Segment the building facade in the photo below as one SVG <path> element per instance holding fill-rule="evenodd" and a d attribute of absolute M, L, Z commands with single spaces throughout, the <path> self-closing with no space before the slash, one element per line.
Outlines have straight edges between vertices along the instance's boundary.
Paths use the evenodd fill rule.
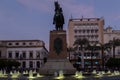
<path fill-rule="evenodd" d="M 75 41 L 75 40 L 80 39 L 81 39 L 85 38 L 89 40 L 91 45 L 93 45 L 99 43 L 103 44 L 104 42 L 104 38 L 103 34 L 104 30 L 104 19 L 102 18 L 83 18 L 79 19 L 70 19 L 68 25 L 68 39 L 67 37 L 68 41 L 67 39 L 68 43 L 68 48 L 71 47 L 73 47 L 73 45 Z M 91 55 L 93 56 L 92 58 L 94 62 L 93 61 L 93 65 L 98 66 L 101 64 L 101 53 L 99 52 L 95 52 L 94 50 L 94 53 L 95 54 L 90 54 L 92 53 L 93 53 L 93 52 L 87 51 L 85 49 L 85 52 L 81 58 L 85 60 L 84 61 L 81 65 L 87 66 L 86 65 L 88 66 L 86 67 L 90 67 Z M 74 53 L 70 53 L 70 59 L 74 59 L 75 57 Z"/>
<path fill-rule="evenodd" d="M 104 43 L 108 43 L 110 40 L 119 39 L 120 39 L 120 30 L 113 30 L 112 27 L 108 26 L 105 30 L 104 28 Z M 115 50 L 115 56 L 116 58 L 120 58 L 120 46 L 117 46 Z M 113 52 L 111 48 L 110 54 L 109 52 L 108 55 L 110 55 L 112 58 Z"/>
<path fill-rule="evenodd" d="M 43 41 L 39 40 L 1 40 L 0 43 L 0 55 L 1 59 L 14 60 L 19 61 L 21 64 L 22 65 L 18 68 L 31 69 L 37 69 L 41 67 L 44 63 L 44 61 L 47 57 L 48 53 L 47 49 L 45 47 L 45 43 Z"/>

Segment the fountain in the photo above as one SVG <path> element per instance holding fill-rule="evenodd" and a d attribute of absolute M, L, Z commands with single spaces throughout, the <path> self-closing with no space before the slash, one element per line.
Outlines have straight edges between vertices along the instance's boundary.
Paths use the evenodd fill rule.
<path fill-rule="evenodd" d="M 76 70 L 75 77 L 78 77 L 79 76 L 79 72 L 77 71 Z"/>
<path fill-rule="evenodd" d="M 76 71 L 76 72 L 74 77 L 78 79 L 86 78 L 82 75 L 84 74 L 81 72 Z"/>
<path fill-rule="evenodd" d="M 37 77 L 40 77 L 38 78 L 43 77 L 43 76 L 38 73 L 37 72 Z"/>
<path fill-rule="evenodd" d="M 120 75 L 120 72 L 119 71 L 115 71 L 113 72 L 115 76 Z"/>
<path fill-rule="evenodd" d="M 105 73 L 105 71 L 100 72 L 102 73 L 103 76 Z"/>
<path fill-rule="evenodd" d="M 34 78 L 33 75 L 32 69 L 31 71 L 30 69 L 29 76 L 28 78 Z"/>
<path fill-rule="evenodd" d="M 26 71 L 23 71 L 23 74 L 26 74 Z"/>
<path fill-rule="evenodd" d="M 92 74 L 97 74 L 96 70 L 93 70 Z"/>
<path fill-rule="evenodd" d="M 3 72 L 4 71 L 0 70 L 0 77 L 3 77 Z"/>
<path fill-rule="evenodd" d="M 33 74 L 36 74 L 37 73 L 35 69 L 33 72 Z"/>
<path fill-rule="evenodd" d="M 58 75 L 58 73 L 56 72 L 54 72 L 54 76 L 57 77 Z"/>
<path fill-rule="evenodd" d="M 17 74 L 20 74 L 19 70 L 18 72 L 17 70 Z"/>
<path fill-rule="evenodd" d="M 99 71 L 97 75 L 94 77 L 102 77 L 104 73 L 101 71 Z"/>
<path fill-rule="evenodd" d="M 110 69 L 107 73 L 107 74 L 111 74 L 111 73 Z"/>
<path fill-rule="evenodd" d="M 3 73 L 3 75 L 7 75 L 6 70 L 4 70 Z"/>
<path fill-rule="evenodd" d="M 56 79 L 64 79 L 64 75 L 62 70 L 60 70 L 58 75 L 60 76 L 56 77 L 54 78 Z"/>
<path fill-rule="evenodd" d="M 11 78 L 18 78 L 18 77 L 20 74 L 15 71 L 13 72 L 15 73 L 11 73 Z"/>

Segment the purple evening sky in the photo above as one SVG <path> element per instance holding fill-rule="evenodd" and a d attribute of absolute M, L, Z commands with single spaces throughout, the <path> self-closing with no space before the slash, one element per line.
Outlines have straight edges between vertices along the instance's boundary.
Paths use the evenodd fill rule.
<path fill-rule="evenodd" d="M 56 0 L 0 0 L 0 40 L 10 40 L 33 39 L 39 39 L 45 41 L 46 45 L 47 49 L 48 48 L 49 42 L 49 31 L 54 29 L 54 25 L 52 24 L 53 20 L 54 10 L 54 1 Z M 73 19 L 74 18 L 81 18 L 82 16 L 86 18 L 97 17 L 104 17 L 105 21 L 105 27 L 107 27 L 109 25 L 113 27 L 113 29 L 120 29 L 119 24 L 120 26 L 120 0 L 58 0 L 60 5 L 63 9 L 64 16 L 65 18 L 65 22 L 64 29 L 67 29 L 68 23 L 68 21 L 72 14 Z"/>

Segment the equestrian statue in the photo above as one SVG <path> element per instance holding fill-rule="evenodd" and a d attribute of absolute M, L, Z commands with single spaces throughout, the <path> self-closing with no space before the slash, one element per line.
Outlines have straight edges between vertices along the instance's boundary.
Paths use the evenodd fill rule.
<path fill-rule="evenodd" d="M 53 24 L 55 25 L 55 29 L 58 30 L 63 30 L 64 18 L 62 9 L 58 3 L 57 1 L 54 2 L 55 8 L 55 12 L 53 20 Z"/>

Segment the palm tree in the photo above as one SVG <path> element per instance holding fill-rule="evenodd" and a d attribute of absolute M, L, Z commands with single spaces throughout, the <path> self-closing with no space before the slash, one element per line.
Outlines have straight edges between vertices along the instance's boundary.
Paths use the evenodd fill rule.
<path fill-rule="evenodd" d="M 84 38 L 83 39 L 79 39 L 75 40 L 74 44 L 73 44 L 75 47 L 75 49 L 78 53 L 81 53 L 81 57 L 82 64 L 82 68 L 84 68 L 84 51 L 85 47 L 87 47 L 89 43 L 88 39 Z M 80 55 L 80 54 L 79 54 L 79 55 Z"/>
<path fill-rule="evenodd" d="M 115 50 L 117 46 L 120 46 L 120 39 L 118 39 L 112 38 L 114 39 L 109 41 L 109 42 L 112 46 L 113 50 L 113 58 L 115 58 Z"/>
<path fill-rule="evenodd" d="M 102 68 L 104 71 L 104 61 L 105 63 L 104 58 L 105 58 L 104 51 L 108 51 L 108 53 L 110 49 L 111 51 L 111 45 L 112 44 L 108 43 L 103 44 L 99 43 L 97 44 L 96 45 L 96 50 L 101 50 L 101 54 L 102 62 Z"/>

